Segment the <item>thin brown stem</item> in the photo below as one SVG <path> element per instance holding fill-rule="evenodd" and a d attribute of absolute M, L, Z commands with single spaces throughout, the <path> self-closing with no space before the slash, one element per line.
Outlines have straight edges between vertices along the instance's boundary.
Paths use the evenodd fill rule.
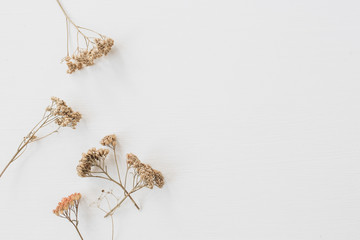
<path fill-rule="evenodd" d="M 116 165 L 118 177 L 119 179 L 119 183 L 122 184 L 121 179 L 119 167 L 116 155 L 115 145 L 112 149 L 113 149 L 114 159 Z"/>
<path fill-rule="evenodd" d="M 78 26 L 78 28 L 93 32 L 94 33 L 98 34 L 101 38 L 103 38 L 105 37 L 101 34 L 95 31 L 84 27 Z"/>
<path fill-rule="evenodd" d="M 25 141 L 23 140 L 21 144 L 20 144 L 16 153 L 15 154 L 5 167 L 0 174 L 0 178 L 2 177 L 4 173 L 10 165 L 12 163 L 22 154 L 23 154 L 22 150 L 30 143 L 34 140 L 33 138 L 38 131 L 42 128 L 45 122 L 43 122 L 40 126 L 40 124 L 44 119 L 44 117 L 40 122 L 35 125 L 35 126 L 30 132 L 27 136 L 27 140 Z M 48 119 L 49 115 L 48 117 L 46 119 Z M 37 129 L 35 128 L 38 127 Z"/>
<path fill-rule="evenodd" d="M 83 35 L 83 36 L 87 38 L 87 36 L 81 32 L 80 28 L 73 22 L 70 18 L 61 4 L 59 0 L 56 0 L 61 9 L 65 16 L 73 26 L 77 29 L 79 33 Z"/>
<path fill-rule="evenodd" d="M 140 187 L 136 189 L 136 187 L 124 196 L 120 202 L 107 213 L 104 217 L 105 218 L 109 216 L 113 216 L 112 215 L 119 206 L 120 208 L 120 205 L 124 202 L 127 197 L 131 198 L 129 197 L 131 197 L 130 194 L 134 193 L 142 188 L 144 188 L 142 187 L 144 186 Z"/>
<path fill-rule="evenodd" d="M 77 226 L 77 224 L 75 224 L 69 217 L 68 219 L 72 224 L 75 228 L 81 239 L 82 240 L 83 240 L 83 238 Z"/>
<path fill-rule="evenodd" d="M 125 193 L 125 194 L 129 194 L 129 197 L 134 204 L 137 209 L 140 210 L 139 206 L 138 206 L 134 200 L 127 191 L 122 184 L 118 182 L 112 178 L 111 177 L 104 169 L 100 167 L 100 168 L 103 172 L 109 179 L 109 180 L 113 182 L 122 188 Z"/>
<path fill-rule="evenodd" d="M 112 182 L 121 187 L 125 193 L 126 194 L 128 194 L 127 190 L 124 187 L 124 186 L 115 180 L 106 172 L 102 166 L 98 165 L 97 167 L 102 171 L 102 173 L 106 175 L 106 177 L 98 176 L 89 176 L 91 177 L 95 177 L 100 178 L 111 181 Z M 140 210 L 139 206 L 137 204 L 133 198 L 129 195 L 129 197 L 137 209 Z"/>
<path fill-rule="evenodd" d="M 127 162 L 127 169 L 125 174 L 125 178 L 124 183 L 125 181 L 124 185 L 124 188 L 126 188 L 127 184 L 127 178 L 129 169 L 129 165 Z"/>
<path fill-rule="evenodd" d="M 114 240 L 114 220 L 112 214 L 111 216 L 112 230 L 112 240 Z M 106 195 L 105 198 L 107 202 L 109 209 L 111 209 L 110 203 Z"/>
<path fill-rule="evenodd" d="M 48 134 L 46 134 L 46 135 L 39 138 L 37 138 L 34 140 L 32 141 L 34 142 L 40 140 L 49 136 L 57 132 L 59 132 L 57 131 L 61 128 L 59 126 L 57 129 L 53 131 Z"/>
<path fill-rule="evenodd" d="M 67 56 L 69 56 L 69 22 L 67 18 L 66 19 L 66 24 L 67 38 Z"/>

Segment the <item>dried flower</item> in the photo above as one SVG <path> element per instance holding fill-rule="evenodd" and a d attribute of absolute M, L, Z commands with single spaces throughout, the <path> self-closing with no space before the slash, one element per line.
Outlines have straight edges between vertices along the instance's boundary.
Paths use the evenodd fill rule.
<path fill-rule="evenodd" d="M 58 132 L 61 127 L 70 127 L 75 129 L 80 120 L 82 116 L 79 112 L 74 112 L 71 107 L 70 107 L 62 100 L 53 96 L 51 99 L 52 100 L 51 105 L 46 108 L 41 120 L 40 120 L 26 136 L 19 145 L 15 154 L 0 174 L 0 178 L 4 173 L 9 166 L 13 162 L 21 156 L 24 152 L 29 144 L 37 141 L 47 137 L 54 133 Z M 58 125 L 56 129 L 44 134 L 40 137 L 36 135 L 41 130 L 45 128 L 49 128 L 48 126 L 53 123 Z"/>
<path fill-rule="evenodd" d="M 100 142 L 101 145 L 110 147 L 111 148 L 115 147 L 116 145 L 116 135 L 114 134 L 110 135 L 108 135 L 103 138 Z"/>
<path fill-rule="evenodd" d="M 112 48 L 114 44 L 114 40 L 94 31 L 77 25 L 73 22 L 65 11 L 61 4 L 59 0 L 57 0 L 58 3 L 66 18 L 67 34 L 67 55 L 64 59 L 68 67 L 67 73 L 71 74 L 77 70 L 80 70 L 87 66 L 93 65 L 95 60 L 99 58 L 108 54 Z M 77 32 L 76 46 L 76 50 L 71 54 L 69 52 L 69 34 L 71 26 L 74 27 Z M 95 37 L 90 37 L 84 33 L 88 33 L 97 36 Z M 81 37 L 81 41 L 79 41 L 79 36 Z M 84 46 L 80 46 L 82 42 Z"/>
<path fill-rule="evenodd" d="M 53 213 L 58 216 L 63 215 L 61 216 L 66 216 L 70 215 L 72 210 L 77 207 L 81 198 L 81 194 L 79 193 L 74 193 L 70 195 L 69 196 L 62 199 L 61 202 L 59 202 L 57 207 L 53 210 Z"/>
<path fill-rule="evenodd" d="M 149 165 L 141 162 L 135 154 L 127 154 L 127 166 L 125 176 L 123 180 L 121 178 L 119 166 L 116 156 L 116 136 L 113 134 L 104 137 L 100 142 L 101 145 L 109 147 L 113 150 L 114 158 L 119 181 L 114 179 L 116 178 L 111 177 L 108 171 L 108 167 L 106 162 L 109 152 L 107 149 L 101 149 L 91 148 L 87 153 L 83 153 L 82 157 L 77 167 L 78 175 L 82 177 L 95 177 L 107 180 L 112 182 L 119 186 L 124 192 L 124 196 L 104 217 L 111 216 L 118 207 L 129 197 L 138 209 L 139 208 L 133 199 L 131 195 L 137 191 L 145 187 L 151 189 L 155 186 L 161 188 L 164 184 L 164 178 L 160 171 L 154 169 Z M 132 181 L 131 190 L 127 190 L 128 178 L 131 174 L 133 176 L 129 179 Z"/>
<path fill-rule="evenodd" d="M 81 197 L 81 193 L 74 193 L 64 198 L 59 202 L 57 207 L 53 210 L 53 213 L 57 216 L 64 218 L 70 221 L 77 231 L 81 239 L 83 239 L 83 238 L 78 228 L 79 221 L 78 216 L 78 208 L 80 201 Z"/>
<path fill-rule="evenodd" d="M 160 187 L 158 188 L 162 188 L 163 187 L 165 183 L 164 178 L 161 172 L 157 170 L 154 169 L 154 174 L 155 174 L 154 178 L 154 182 L 155 186 Z"/>
<path fill-rule="evenodd" d="M 90 148 L 87 153 L 83 153 L 78 165 L 77 168 L 78 175 L 81 177 L 90 177 L 92 174 L 92 168 L 94 167 L 98 167 L 102 168 L 103 164 L 104 166 L 104 161 L 110 150 L 106 149 L 102 149 Z"/>
<path fill-rule="evenodd" d="M 152 168 L 151 166 L 147 164 L 141 163 L 137 156 L 131 153 L 127 154 L 127 162 L 129 167 L 134 169 L 135 174 L 139 177 L 140 181 L 138 181 L 139 186 L 143 186 L 151 189 L 155 186 L 154 185 L 160 188 L 162 188 L 164 184 L 164 178 L 161 172 Z"/>
<path fill-rule="evenodd" d="M 62 127 L 71 127 L 74 129 L 80 120 L 82 116 L 79 112 L 74 112 L 71 107 L 68 107 L 66 103 L 62 100 L 56 97 L 52 97 L 51 100 L 55 103 L 55 107 L 53 113 L 53 115 L 57 117 L 55 121 L 55 123 Z M 52 110 L 51 108 L 50 111 Z"/>

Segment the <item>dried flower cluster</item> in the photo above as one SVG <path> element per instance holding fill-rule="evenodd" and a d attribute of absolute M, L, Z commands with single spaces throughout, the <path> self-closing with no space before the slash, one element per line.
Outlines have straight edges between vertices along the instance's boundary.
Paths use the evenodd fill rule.
<path fill-rule="evenodd" d="M 115 210 L 119 207 L 126 198 L 130 198 L 138 209 L 139 208 L 131 195 L 137 191 L 145 187 L 152 189 L 155 185 L 160 188 L 164 186 L 164 178 L 160 171 L 153 169 L 150 165 L 142 163 L 134 154 L 127 154 L 127 166 L 125 176 L 123 180 L 121 178 L 118 162 L 116 156 L 116 135 L 107 135 L 100 142 L 101 145 L 109 147 L 112 150 L 118 176 L 118 180 L 117 180 L 109 175 L 107 161 L 110 150 L 106 149 L 101 149 L 91 148 L 87 153 L 83 153 L 82 157 L 79 162 L 77 169 L 78 175 L 81 177 L 92 177 L 104 179 L 112 182 L 121 187 L 124 192 L 124 197 L 104 216 L 106 217 L 113 214 Z M 132 175 L 130 181 L 132 180 L 131 190 L 127 190 L 127 183 L 130 175 Z"/>
<path fill-rule="evenodd" d="M 81 239 L 83 239 L 83 238 L 78 228 L 79 221 L 78 216 L 78 209 L 81 197 L 81 193 L 74 193 L 69 196 L 64 198 L 59 202 L 57 207 L 53 210 L 53 213 L 57 216 L 67 219 L 74 226 L 78 233 Z"/>
<path fill-rule="evenodd" d="M 116 135 L 114 134 L 106 136 L 100 141 L 100 143 L 101 145 L 106 146 L 112 148 L 116 146 Z"/>
<path fill-rule="evenodd" d="M 70 127 L 75 129 L 80 120 L 82 116 L 79 112 L 75 112 L 62 100 L 56 97 L 52 97 L 51 100 L 52 100 L 51 105 L 46 108 L 41 120 L 37 123 L 29 133 L 23 139 L 19 145 L 16 152 L 12 158 L 8 163 L 0 174 L 0 178 L 9 166 L 23 154 L 29 144 L 49 136 L 54 133 L 58 132 L 61 127 Z M 41 137 L 37 136 L 38 133 L 43 132 L 39 130 L 47 129 L 53 122 L 55 125 L 59 125 L 56 128 L 41 134 Z"/>
<path fill-rule="evenodd" d="M 101 35 L 100 38 L 95 38 L 94 41 L 88 39 L 88 43 L 89 45 L 93 45 L 91 49 L 89 51 L 89 47 L 85 48 L 79 48 L 79 46 L 75 52 L 74 52 L 72 56 L 67 55 L 64 60 L 65 60 L 68 67 L 67 73 L 71 74 L 77 70 L 80 70 L 87 66 L 89 66 L 93 65 L 96 59 L 106 55 L 110 52 L 111 49 L 114 44 L 114 40 L 110 38 L 105 37 Z"/>
<path fill-rule="evenodd" d="M 66 18 L 67 36 L 67 54 L 64 59 L 68 67 L 67 73 L 71 74 L 77 70 L 80 70 L 87 66 L 93 65 L 95 60 L 99 58 L 108 54 L 112 48 L 114 44 L 114 40 L 94 31 L 87 28 L 81 27 L 75 24 L 70 18 L 62 6 L 59 0 L 57 0 L 58 3 Z M 70 55 L 70 42 L 69 35 L 71 29 L 71 25 L 76 31 L 77 36 L 76 41 L 76 47 L 74 52 Z M 89 35 L 96 35 L 92 36 Z"/>
<path fill-rule="evenodd" d="M 71 127 L 74 129 L 80 120 L 82 116 L 79 112 L 74 112 L 71 107 L 68 107 L 66 103 L 62 100 L 56 97 L 52 97 L 51 99 L 54 103 L 55 107 L 47 109 L 49 112 L 53 111 L 53 115 L 57 117 L 55 121 L 56 124 L 62 127 Z"/>
<path fill-rule="evenodd" d="M 105 164 L 105 160 L 108 154 L 109 154 L 109 150 L 107 149 L 102 149 L 90 148 L 87 153 L 83 153 L 82 156 L 81 161 L 80 159 L 79 164 L 77 167 L 77 171 L 79 176 L 84 177 L 88 177 L 92 176 L 92 168 L 94 167 L 98 167 L 103 169 Z"/>
<path fill-rule="evenodd" d="M 53 210 L 53 213 L 58 216 L 70 216 L 72 211 L 75 209 L 76 210 L 79 204 L 81 198 L 81 194 L 79 193 L 74 193 L 70 195 L 69 196 L 62 199 L 61 202 L 59 202 L 57 207 Z"/>
<path fill-rule="evenodd" d="M 139 177 L 139 186 L 143 186 L 151 189 L 155 186 L 154 185 L 160 188 L 162 188 L 164 184 L 164 178 L 161 172 L 152 168 L 150 165 L 142 163 L 141 162 L 135 154 L 129 153 L 131 154 L 127 154 L 127 163 L 129 167 L 134 169 L 135 175 Z"/>

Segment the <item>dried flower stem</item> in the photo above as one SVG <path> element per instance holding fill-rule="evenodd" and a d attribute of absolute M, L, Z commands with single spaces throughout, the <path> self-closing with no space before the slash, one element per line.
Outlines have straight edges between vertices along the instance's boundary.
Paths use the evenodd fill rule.
<path fill-rule="evenodd" d="M 122 185 L 120 172 L 118 163 L 116 155 L 116 149 L 115 151 L 116 146 L 113 146 L 112 149 L 113 149 L 114 159 L 116 166 L 118 176 L 119 180 L 119 183 Z M 125 190 L 125 187 L 124 188 Z"/>
<path fill-rule="evenodd" d="M 98 199 L 97 203 L 96 201 L 97 207 L 97 208 L 106 213 L 111 210 L 111 205 L 108 196 L 109 195 L 113 197 L 117 200 L 117 198 L 113 193 L 112 191 L 105 192 L 105 190 L 102 190 L 102 193 Z M 112 240 L 114 240 L 114 219 L 112 215 L 111 217 L 111 230 Z M 107 206 L 109 210 L 106 210 L 104 209 L 100 206 L 103 199 L 105 199 L 107 204 Z"/>
<path fill-rule="evenodd" d="M 64 14 L 66 19 L 67 49 L 67 56 L 62 60 L 65 60 L 68 67 L 67 73 L 71 74 L 77 70 L 83 69 L 84 67 L 93 65 L 95 60 L 99 58 L 108 54 L 114 44 L 114 40 L 103 35 L 93 30 L 83 27 L 76 25 L 66 12 L 59 0 L 56 0 L 61 9 Z M 70 29 L 71 24 L 74 27 L 77 33 L 76 36 L 76 48 L 74 52 L 70 55 L 69 47 L 70 47 L 69 41 Z M 84 41 L 86 47 L 80 47 L 79 34 L 80 34 Z M 91 35 L 95 35 L 97 37 L 90 37 L 85 34 L 86 31 L 91 33 Z"/>
<path fill-rule="evenodd" d="M 82 27 L 79 26 L 74 23 L 66 12 L 62 5 L 61 4 L 59 0 L 56 0 L 61 9 L 65 16 L 67 20 L 67 38 L 68 36 L 69 30 L 68 25 L 69 21 L 77 30 L 79 34 L 80 33 L 86 40 L 91 42 L 91 40 L 79 29 L 82 28 Z M 83 28 L 84 29 L 86 30 L 88 29 Z M 101 34 L 98 35 L 102 36 Z M 68 55 L 69 57 L 69 54 Z"/>
<path fill-rule="evenodd" d="M 101 171 L 95 173 L 101 173 L 105 175 L 106 177 L 94 175 L 90 175 L 87 177 L 92 177 L 104 179 L 112 182 L 121 187 L 122 189 L 128 196 L 134 204 L 137 209 L 140 210 L 139 206 L 137 204 L 133 198 L 130 195 L 122 184 L 111 177 L 108 173 L 103 167 L 99 165 L 95 165 L 95 167 L 98 167 Z"/>
<path fill-rule="evenodd" d="M 120 207 L 123 202 L 128 198 L 130 198 L 138 209 L 139 208 L 133 199 L 131 195 L 137 191 L 145 187 L 152 189 L 155 187 L 162 188 L 164 184 L 164 178 L 160 171 L 153 169 L 150 165 L 142 163 L 134 154 L 127 154 L 127 159 L 126 164 L 127 167 L 124 181 L 124 185 L 122 184 L 118 161 L 116 155 L 116 136 L 113 134 L 104 137 L 100 142 L 100 144 L 113 150 L 114 158 L 116 165 L 117 174 L 119 178 L 119 182 L 109 175 L 105 161 L 107 158 L 110 151 L 103 148 L 99 149 L 93 148 L 89 149 L 87 153 L 83 153 L 80 161 L 77 167 L 77 172 L 80 177 L 91 177 L 103 179 L 113 182 L 123 190 L 124 196 L 122 199 L 116 198 L 118 202 L 104 217 L 112 216 L 116 209 Z M 129 173 L 132 174 L 132 190 L 128 191 L 126 188 L 127 180 Z"/>
<path fill-rule="evenodd" d="M 72 224 L 75 228 L 78 234 L 81 239 L 82 240 L 83 240 L 83 238 L 78 228 L 77 224 L 76 224 L 70 219 L 68 219 Z"/>
<path fill-rule="evenodd" d="M 47 123 L 48 119 L 48 117 L 43 117 L 27 135 L 27 137 L 25 137 L 18 147 L 17 151 L 12 158 L 1 172 L 0 177 L 1 178 L 4 173 L 10 165 L 12 163 L 22 155 L 25 151 L 29 143 L 34 142 L 35 134 Z M 47 136 L 55 132 L 55 131 L 51 133 L 47 135 Z"/>
<path fill-rule="evenodd" d="M 9 166 L 23 154 L 27 148 L 29 144 L 37 141 L 47 137 L 57 132 L 61 127 L 65 127 L 69 126 L 75 128 L 76 124 L 80 121 L 81 117 L 81 113 L 75 112 L 69 107 L 66 104 L 63 100 L 53 97 L 51 105 L 47 107 L 41 119 L 31 130 L 23 139 L 19 145 L 16 152 L 11 159 L 7 164 L 0 174 L 0 178 L 1 178 Z M 47 126 L 52 123 L 56 123 L 58 126 L 56 129 L 46 134 L 41 137 L 37 137 L 36 135 L 39 131 Z"/>
<path fill-rule="evenodd" d="M 57 216 L 68 220 L 75 228 L 81 240 L 83 240 L 83 238 L 79 230 L 78 226 L 79 222 L 78 213 L 78 209 L 81 197 L 81 193 L 74 193 L 67 197 L 62 199 L 61 202 L 59 202 L 57 207 L 53 210 L 53 213 Z M 74 220 L 72 215 L 74 215 Z"/>
<path fill-rule="evenodd" d="M 56 0 L 61 9 L 65 16 L 68 21 L 75 27 L 80 31 L 78 32 L 82 32 L 78 29 L 78 27 L 71 19 L 68 15 L 65 10 L 61 4 L 59 0 Z"/>
<path fill-rule="evenodd" d="M 125 195 L 119 203 L 108 212 L 106 214 L 104 217 L 105 218 L 109 216 L 113 217 L 112 216 L 116 209 L 120 207 L 123 202 L 124 202 L 127 197 L 131 197 L 130 194 L 132 194 L 141 189 L 142 188 L 143 188 L 143 186 L 139 188 L 136 189 L 135 186 L 130 192 Z"/>

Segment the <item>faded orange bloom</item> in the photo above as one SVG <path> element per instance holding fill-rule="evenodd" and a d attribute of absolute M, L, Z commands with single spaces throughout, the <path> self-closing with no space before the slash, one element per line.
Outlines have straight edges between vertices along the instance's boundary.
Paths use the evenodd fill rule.
<path fill-rule="evenodd" d="M 69 196 L 62 199 L 61 202 L 59 202 L 57 207 L 53 210 L 53 213 L 58 216 L 63 215 L 68 215 L 68 211 L 74 208 L 77 209 L 79 202 L 81 198 L 81 194 L 79 193 L 74 193 L 70 195 Z"/>

